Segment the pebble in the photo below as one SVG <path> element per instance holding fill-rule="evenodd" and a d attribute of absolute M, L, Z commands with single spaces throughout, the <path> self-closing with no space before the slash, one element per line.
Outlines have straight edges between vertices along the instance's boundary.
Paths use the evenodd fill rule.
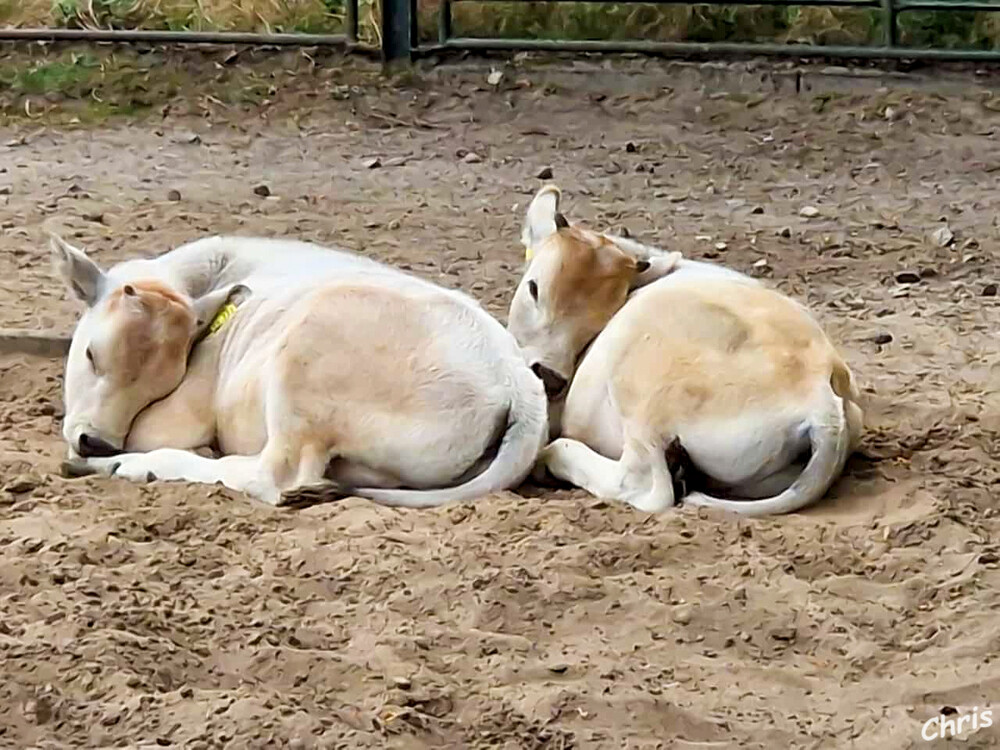
<path fill-rule="evenodd" d="M 12 494 L 23 494 L 31 491 L 37 488 L 41 483 L 39 479 L 30 475 L 24 474 L 16 477 L 6 484 L 3 489 Z"/>
<path fill-rule="evenodd" d="M 804 206 L 799 212 L 800 216 L 807 218 L 813 218 L 819 216 L 820 212 L 816 207 L 812 206 Z"/>
<path fill-rule="evenodd" d="M 790 642 L 795 640 L 797 633 L 796 629 L 793 627 L 780 627 L 775 629 L 771 633 L 771 637 L 775 640 Z"/>
<path fill-rule="evenodd" d="M 951 244 L 954 239 L 954 234 L 946 224 L 932 233 L 932 238 L 937 246 L 942 247 L 946 247 Z"/>
<path fill-rule="evenodd" d="M 266 184 L 261 184 L 253 188 L 253 193 L 260 197 L 267 197 L 271 195 L 271 192 L 269 188 Z"/>
<path fill-rule="evenodd" d="M 689 605 L 681 605 L 674 608 L 672 612 L 672 618 L 676 623 L 684 625 L 690 623 L 693 615 L 693 608 Z"/>

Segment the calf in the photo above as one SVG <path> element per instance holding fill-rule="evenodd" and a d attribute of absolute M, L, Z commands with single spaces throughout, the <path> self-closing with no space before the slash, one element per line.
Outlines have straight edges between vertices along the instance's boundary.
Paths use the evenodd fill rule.
<path fill-rule="evenodd" d="M 528 210 L 522 239 L 528 264 L 512 300 L 508 324 L 534 371 L 544 380 L 551 403 L 550 424 L 554 440 L 541 453 L 539 467 L 596 495 L 621 500 L 645 511 L 661 511 L 676 504 L 667 451 L 679 446 L 713 495 L 697 492 L 686 495 L 685 503 L 721 508 L 747 515 L 779 514 L 801 509 L 821 498 L 842 471 L 849 453 L 857 446 L 864 425 L 858 390 L 849 368 L 805 307 L 753 279 L 723 267 L 692 261 L 628 240 L 570 225 L 558 211 L 559 189 L 550 185 L 539 190 Z"/>
<path fill-rule="evenodd" d="M 215 236 L 186 244 L 155 259 L 130 260 L 104 272 L 82 252 L 54 236 L 52 246 L 55 264 L 73 294 L 88 306 L 74 332 L 66 367 L 64 436 L 70 446 L 71 470 L 120 476 L 137 481 L 160 479 L 222 484 L 276 506 L 304 494 L 353 494 L 391 505 L 422 507 L 469 499 L 517 485 L 529 473 L 548 433 L 545 394 L 508 331 L 470 298 L 360 256 L 295 241 Z M 222 458 L 206 458 L 192 451 L 205 446 L 217 446 Z"/>

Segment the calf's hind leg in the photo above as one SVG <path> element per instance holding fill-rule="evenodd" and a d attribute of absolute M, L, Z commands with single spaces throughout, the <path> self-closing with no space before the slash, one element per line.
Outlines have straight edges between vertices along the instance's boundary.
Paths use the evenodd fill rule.
<path fill-rule="evenodd" d="M 658 513 L 675 505 L 673 482 L 664 447 L 657 441 L 640 440 L 628 435 L 626 430 L 625 446 L 620 459 L 616 461 L 602 456 L 582 442 L 564 437 L 549 444 L 542 452 L 539 461 L 554 476 L 582 488 L 594 496 L 625 502 L 642 511 Z"/>

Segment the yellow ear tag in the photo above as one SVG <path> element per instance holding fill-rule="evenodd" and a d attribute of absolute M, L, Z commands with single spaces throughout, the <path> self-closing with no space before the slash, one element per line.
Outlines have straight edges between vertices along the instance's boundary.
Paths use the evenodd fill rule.
<path fill-rule="evenodd" d="M 525 252 L 525 259 L 528 263 L 532 260 L 533 256 L 533 252 L 531 248 L 530 247 L 526 247 Z"/>
<path fill-rule="evenodd" d="M 221 308 L 209 326 L 207 335 L 211 335 L 215 333 L 224 326 L 236 311 L 237 307 L 234 303 L 230 302 Z"/>

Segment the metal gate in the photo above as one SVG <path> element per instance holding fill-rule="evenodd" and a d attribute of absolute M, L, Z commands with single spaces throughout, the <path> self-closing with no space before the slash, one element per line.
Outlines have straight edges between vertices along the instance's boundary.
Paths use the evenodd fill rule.
<path fill-rule="evenodd" d="M 0 29 L 0 40 L 132 42 L 198 44 L 243 44 L 269 46 L 328 46 L 381 57 L 385 63 L 397 63 L 448 50 L 495 51 L 533 50 L 581 52 L 630 52 L 677 56 L 735 54 L 801 57 L 872 59 L 923 59 L 969 61 L 1000 61 L 1000 49 L 974 50 L 906 47 L 898 45 L 898 19 L 901 14 L 916 11 L 979 12 L 1000 12 L 1000 0 L 992 2 L 933 0 L 701 0 L 697 4 L 680 0 L 641 0 L 645 4 L 673 5 L 823 7 L 874 9 L 879 12 L 884 31 L 881 44 L 869 46 L 846 46 L 790 43 L 611 41 L 455 37 L 452 32 L 453 5 L 457 3 L 491 2 L 496 0 L 441 0 L 437 21 L 437 41 L 429 44 L 421 43 L 416 0 L 381 0 L 379 46 L 363 44 L 358 37 L 358 0 L 345 0 L 345 29 L 343 34 L 260 34 L 256 33 L 67 29 Z M 600 3 L 608 0 L 546 0 L 550 2 L 579 2 Z M 640 0 L 617 0 L 617 4 L 635 4 Z M 535 0 L 502 0 L 506 2 L 530 3 Z"/>
<path fill-rule="evenodd" d="M 592 52 L 633 52 L 669 55 L 754 54 L 806 57 L 965 60 L 1000 60 L 1000 50 L 963 50 L 908 48 L 898 45 L 898 17 L 903 13 L 915 11 L 1000 12 L 1000 2 L 950 2 L 946 0 L 699 0 L 698 5 L 734 6 L 832 7 L 879 10 L 884 31 L 882 43 L 876 46 L 842 46 L 803 44 L 716 42 L 591 41 L 478 38 L 453 37 L 451 32 L 452 4 L 459 2 L 482 2 L 490 0 L 442 0 L 438 26 L 439 31 L 437 49 L 482 50 L 536 50 Z M 641 0 L 645 3 L 663 5 L 696 4 L 675 0 Z M 606 2 L 606 0 L 552 0 L 556 2 Z M 425 53 L 425 49 L 417 48 L 417 54 Z M 401 0 L 384 0 L 385 4 Z M 527 2 L 531 0 L 512 0 L 516 2 Z"/>

